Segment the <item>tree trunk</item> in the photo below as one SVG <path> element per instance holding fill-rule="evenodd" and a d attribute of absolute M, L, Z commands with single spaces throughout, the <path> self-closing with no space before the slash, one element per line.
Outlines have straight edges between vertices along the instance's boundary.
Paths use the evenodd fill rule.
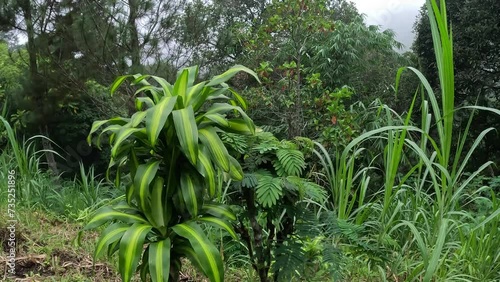
<path fill-rule="evenodd" d="M 31 95 L 38 105 L 43 104 L 43 96 L 47 91 L 45 84 L 39 74 L 37 59 L 37 49 L 35 43 L 35 30 L 33 21 L 32 8 L 29 0 L 23 0 L 20 5 L 26 25 L 27 38 L 28 40 L 27 45 L 27 49 L 29 60 L 29 64 L 31 83 Z M 57 163 L 55 161 L 54 154 L 52 153 L 53 149 L 49 141 L 44 139 L 42 143 L 44 151 L 49 169 L 56 175 L 58 175 Z M 46 121 L 42 116 L 42 120 L 40 121 L 39 132 L 48 138 L 48 129 Z"/>
<path fill-rule="evenodd" d="M 250 189 L 246 188 L 242 188 L 244 198 L 246 202 L 248 212 L 248 216 L 253 233 L 253 238 L 252 238 L 255 255 L 254 260 L 251 262 L 258 275 L 261 282 L 269 282 L 270 261 L 265 257 L 268 252 L 264 249 L 272 246 L 264 246 L 263 237 L 263 233 L 262 228 L 257 221 L 257 210 L 254 203 L 255 203 L 254 191 Z M 248 250 L 252 250 L 252 246 L 250 245 Z"/>
<path fill-rule="evenodd" d="M 137 73 L 141 71 L 140 52 L 139 33 L 137 27 L 136 21 L 138 17 L 139 1 L 135 0 L 128 0 L 129 11 L 129 15 L 127 23 L 127 27 L 129 30 L 130 38 L 129 47 L 130 45 L 131 59 L 132 63 L 131 70 L 133 73 Z"/>
<path fill-rule="evenodd" d="M 27 38 L 28 39 L 27 44 L 27 49 L 29 60 L 30 76 L 31 74 L 32 79 L 39 76 L 38 75 L 37 54 L 36 50 L 35 41 L 35 34 L 32 17 L 32 12 L 31 5 L 29 0 L 23 0 L 20 5 L 23 12 L 24 19 L 26 24 Z"/>
<path fill-rule="evenodd" d="M 294 106 L 293 106 L 289 115 L 289 122 L 288 139 L 293 139 L 294 137 L 301 136 L 303 131 L 304 123 L 303 111 L 302 107 L 301 86 L 301 76 L 300 63 L 301 65 L 300 53 L 297 59 L 297 65 L 296 72 L 297 78 L 295 82 L 294 89 L 291 89 L 291 91 L 295 92 Z M 293 78 L 290 79 L 294 80 Z"/>

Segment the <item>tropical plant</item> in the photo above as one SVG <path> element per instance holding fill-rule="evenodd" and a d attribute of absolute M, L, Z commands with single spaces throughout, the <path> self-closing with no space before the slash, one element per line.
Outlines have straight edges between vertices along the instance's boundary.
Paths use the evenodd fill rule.
<path fill-rule="evenodd" d="M 229 202 L 239 206 L 239 222 L 236 226 L 236 232 L 240 234 L 248 252 L 250 261 L 261 281 L 280 281 L 300 276 L 305 270 L 309 262 L 307 254 L 304 250 L 306 242 L 310 239 L 314 239 L 320 235 L 320 231 L 318 219 L 314 210 L 319 209 L 326 200 L 326 191 L 320 186 L 304 177 L 306 169 L 306 159 L 303 151 L 307 152 L 312 145 L 312 141 L 305 138 L 300 138 L 295 141 L 279 140 L 268 132 L 258 132 L 255 137 L 245 140 L 244 144 L 248 149 L 240 153 L 245 174 L 243 180 L 234 182 L 228 196 Z M 236 152 L 241 145 L 238 140 L 230 139 L 228 143 Z"/>
<path fill-rule="evenodd" d="M 389 121 L 387 125 L 364 133 L 349 143 L 333 163 L 324 150 L 319 149 L 318 154 L 324 164 L 328 181 L 333 194 L 333 203 L 339 217 L 353 220 L 369 228 L 376 237 L 375 243 L 393 250 L 392 260 L 386 269 L 410 281 L 431 281 L 435 279 L 477 281 L 498 280 L 498 267 L 500 256 L 491 247 L 491 238 L 488 234 L 497 234 L 500 211 L 496 197 L 490 187 L 482 186 L 472 193 L 466 193 L 466 188 L 493 163 L 489 161 L 475 168 L 470 174 L 466 174 L 466 165 L 484 138 L 493 128 L 485 129 L 471 144 L 467 151 L 465 146 L 474 115 L 471 116 L 456 145 L 453 145 L 454 135 L 455 95 L 453 49 L 451 30 L 447 17 L 445 1 L 427 0 L 427 8 L 430 21 L 439 76 L 442 105 L 438 103 L 437 96 L 423 74 L 415 68 L 401 68 L 397 75 L 395 88 L 397 93 L 403 71 L 410 70 L 418 77 L 422 85 L 422 91 L 416 93 L 408 111 L 403 117 L 399 117 L 400 125 L 391 122 L 395 112 L 385 105 L 382 109 Z M 355 166 L 356 155 L 364 151 L 362 144 L 370 140 L 382 140 L 384 145 L 380 155 L 383 161 L 382 172 L 385 179 L 380 190 L 372 195 L 367 195 L 364 186 L 369 178 L 365 175 L 371 164 Z M 473 203 L 481 200 L 491 207 L 487 214 L 475 219 L 464 207 L 463 203 Z M 421 93 L 420 127 L 412 126 L 411 120 Z M 499 114 L 497 109 L 469 106 L 473 110 L 484 110 Z M 389 275 L 384 267 L 378 267 L 383 278 Z M 481 263 L 472 262 L 472 253 Z"/>
<path fill-rule="evenodd" d="M 453 26 L 454 68 L 456 95 L 455 106 L 477 105 L 500 109 L 500 86 L 498 76 L 500 72 L 500 38 L 489 36 L 500 32 L 497 15 L 500 10 L 500 2 L 495 0 L 474 0 L 466 1 L 446 0 L 448 22 Z M 438 70 L 435 59 L 431 27 L 429 19 L 426 15 L 428 10 L 427 5 L 423 5 L 420 16 L 415 24 L 415 30 L 416 38 L 413 45 L 413 49 L 419 60 L 422 71 L 426 76 L 432 88 L 439 88 Z M 479 153 L 475 156 L 475 160 L 470 162 L 468 169 L 472 169 L 489 160 L 499 163 L 500 149 L 497 145 L 500 141 L 499 134 L 489 134 L 484 138 L 485 142 L 477 149 Z M 475 115 L 474 125 L 470 130 L 470 135 L 477 136 L 484 130 L 490 127 L 500 128 L 500 117 L 487 111 L 477 111 Z M 455 113 L 455 125 L 457 129 L 465 127 L 470 113 L 464 111 Z M 491 170 L 498 172 L 498 167 Z"/>
<path fill-rule="evenodd" d="M 132 85 L 138 86 L 136 103 L 137 112 L 130 118 L 117 117 L 112 119 L 94 122 L 87 141 L 92 141 L 92 136 L 102 125 L 109 124 L 101 132 L 95 141 L 99 147 L 102 134 L 110 133 L 111 158 L 108 170 L 116 166 L 117 183 L 125 176 L 129 178 L 123 201 L 100 208 L 83 230 L 94 229 L 106 223 L 111 223 L 103 232 L 95 250 L 95 259 L 106 253 L 110 256 L 118 251 L 119 257 L 118 269 L 124 282 L 130 281 L 135 271 L 139 271 L 143 282 L 149 276 L 152 281 L 177 281 L 182 262 L 181 258 L 186 257 L 212 282 L 224 280 L 224 271 L 221 256 L 215 245 L 209 241 L 202 228 L 202 224 L 210 224 L 223 229 L 236 238 L 235 232 L 227 221 L 237 219 L 228 207 L 210 201 L 220 193 L 219 178 L 243 180 L 243 173 L 239 162 L 229 154 L 218 133 L 229 132 L 240 134 L 253 134 L 255 130 L 253 122 L 244 112 L 246 105 L 241 96 L 224 83 L 242 70 L 257 78 L 254 72 L 243 66 L 236 66 L 206 82 L 194 83 L 198 75 L 198 67 L 185 68 L 180 71 L 174 85 L 159 77 L 148 75 L 128 75 L 117 78 L 111 89 L 112 94 L 126 79 L 132 79 Z M 152 79 L 157 85 L 149 84 Z"/>

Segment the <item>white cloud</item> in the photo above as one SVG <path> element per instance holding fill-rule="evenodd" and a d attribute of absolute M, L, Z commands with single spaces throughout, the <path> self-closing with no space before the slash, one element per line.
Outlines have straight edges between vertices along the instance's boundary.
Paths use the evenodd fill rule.
<path fill-rule="evenodd" d="M 425 0 L 352 0 L 356 5 L 361 13 L 366 14 L 366 22 L 370 25 L 380 25 L 384 29 L 391 29 L 395 31 L 397 36 L 397 40 L 403 43 L 406 47 L 406 49 L 410 46 L 413 40 L 412 28 L 418 14 L 419 9 L 425 2 Z"/>

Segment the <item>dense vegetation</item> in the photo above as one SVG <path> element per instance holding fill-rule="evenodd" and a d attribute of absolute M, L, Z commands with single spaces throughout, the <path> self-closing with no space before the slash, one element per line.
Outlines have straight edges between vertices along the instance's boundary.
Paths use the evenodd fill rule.
<path fill-rule="evenodd" d="M 3 279 L 27 278 L 63 281 L 203 281 L 500 281 L 500 193 L 498 129 L 500 124 L 499 95 L 500 46 L 496 34 L 499 30 L 497 1 L 427 1 L 415 26 L 417 36 L 411 51 L 402 54 L 393 32 L 367 25 L 353 3 L 344 0 L 222 1 L 181 0 L 73 1 L 4 0 L 0 4 L 0 233 Z M 9 274 L 9 256 L 16 253 L 14 275 Z M 18 221 L 13 232 L 9 220 Z"/>

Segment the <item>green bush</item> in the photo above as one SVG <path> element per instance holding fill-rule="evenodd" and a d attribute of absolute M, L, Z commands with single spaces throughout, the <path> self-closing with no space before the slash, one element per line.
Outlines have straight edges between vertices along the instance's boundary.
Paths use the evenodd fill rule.
<path fill-rule="evenodd" d="M 181 258 L 186 257 L 213 282 L 224 280 L 224 270 L 221 256 L 215 245 L 209 241 L 199 224 L 210 224 L 224 229 L 237 238 L 228 220 L 234 220 L 235 216 L 228 207 L 210 201 L 220 193 L 219 177 L 238 180 L 243 179 L 243 172 L 237 160 L 230 155 L 219 136 L 219 132 L 233 132 L 239 134 L 253 134 L 255 130 L 252 120 L 245 114 L 246 102 L 232 89 L 224 83 L 240 71 L 244 71 L 256 77 L 252 71 L 242 66 L 236 66 L 211 80 L 195 83 L 198 73 L 198 67 L 192 67 L 181 70 L 173 86 L 161 78 L 147 75 L 125 76 L 119 77 L 112 86 L 112 94 L 126 79 L 133 78 L 132 84 L 140 87 L 137 91 L 136 106 L 137 112 L 130 118 L 117 117 L 112 119 L 94 122 L 88 140 L 92 140 L 92 134 L 105 124 L 109 124 L 98 136 L 96 142 L 99 147 L 102 134 L 110 133 L 111 157 L 109 168 L 117 167 L 117 182 L 127 175 L 125 201 L 103 207 L 94 215 L 84 230 L 94 229 L 106 223 L 112 223 L 103 232 L 96 246 L 95 259 L 104 253 L 110 254 L 119 253 L 119 271 L 124 282 L 130 281 L 136 268 L 145 282 L 148 276 L 154 281 L 177 281 L 182 262 Z M 157 85 L 150 84 L 147 79 L 153 80 Z"/>

